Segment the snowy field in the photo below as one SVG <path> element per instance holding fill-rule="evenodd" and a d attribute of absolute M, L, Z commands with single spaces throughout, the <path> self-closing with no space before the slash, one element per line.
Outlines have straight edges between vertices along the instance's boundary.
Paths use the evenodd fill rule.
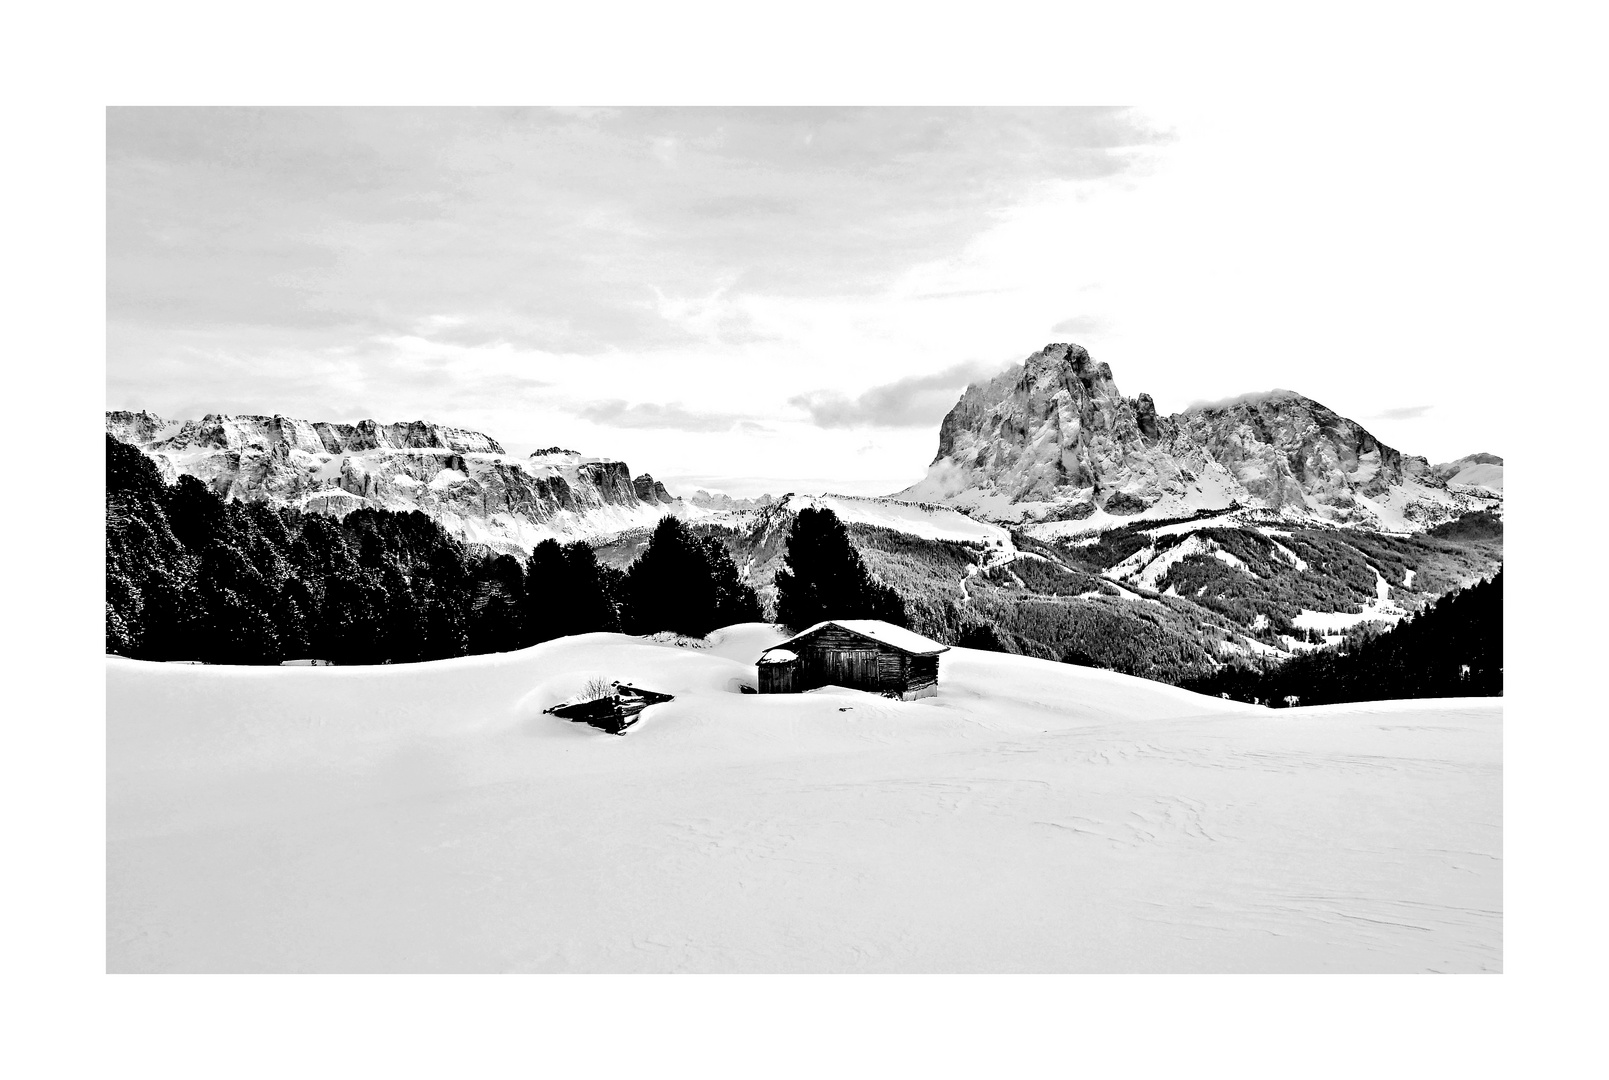
<path fill-rule="evenodd" d="M 720 631 L 703 650 L 606 634 L 565 639 L 517 653 L 385 668 L 225 668 L 107 660 L 107 966 L 110 971 L 1347 972 L 1502 970 L 1501 701 L 1463 700 L 1264 711 L 1105 672 L 957 648 L 943 656 L 939 697 L 904 703 L 846 690 L 763 697 L 732 692 L 780 632 L 758 624 Z M 540 713 L 596 673 L 676 695 L 619 738 Z"/>

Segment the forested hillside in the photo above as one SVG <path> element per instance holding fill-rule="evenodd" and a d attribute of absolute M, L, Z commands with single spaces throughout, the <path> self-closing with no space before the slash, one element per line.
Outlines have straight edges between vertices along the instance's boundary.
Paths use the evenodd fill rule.
<path fill-rule="evenodd" d="M 1012 537 L 1016 552 L 1008 556 L 976 545 L 936 541 L 859 526 L 849 528 L 870 569 L 901 592 L 914 630 L 942 640 L 1082 664 L 1175 683 L 1204 677 L 1228 666 L 1277 662 L 1311 648 L 1335 647 L 1368 628 L 1381 629 L 1449 591 L 1495 573 L 1502 561 L 1501 520 L 1483 514 L 1484 520 L 1447 528 L 1448 535 L 1394 536 L 1352 530 L 1155 523 L 1113 530 L 1071 543 L 1043 541 L 1019 532 Z"/>
<path fill-rule="evenodd" d="M 604 630 L 701 634 L 717 626 L 772 617 L 801 625 L 822 617 L 855 617 L 791 586 L 787 565 L 846 582 L 821 595 L 853 596 L 854 614 L 887 618 L 944 642 L 1104 668 L 1249 699 L 1296 697 L 1311 703 L 1319 685 L 1362 686 L 1367 680 L 1324 665 L 1356 654 L 1362 642 L 1453 590 L 1497 573 L 1502 559 L 1502 519 L 1485 513 L 1407 538 L 1352 530 L 1257 526 L 1204 519 L 1129 526 L 1073 541 L 1041 540 L 1017 531 L 1008 545 L 928 539 L 891 528 L 839 521 L 828 511 L 757 515 L 752 526 L 688 525 L 673 516 L 599 546 L 546 540 L 524 559 L 462 544 L 423 514 L 363 509 L 338 518 L 257 503 L 225 502 L 192 477 L 167 486 L 139 450 L 107 438 L 107 651 L 144 659 L 254 664 L 310 657 L 342 664 L 405 662 L 515 649 L 567 634 Z M 1422 642 L 1440 624 L 1434 620 L 1396 641 Z"/>
<path fill-rule="evenodd" d="M 422 513 L 360 509 L 340 519 L 257 503 L 225 502 L 192 476 L 167 486 L 145 454 L 107 436 L 106 652 L 142 659 L 262 665 L 310 657 L 342 664 L 396 663 L 511 650 L 563 635 L 602 630 L 648 633 L 663 630 L 702 635 L 717 626 L 760 618 L 760 607 L 719 540 L 694 538 L 675 517 L 662 520 L 642 558 L 628 572 L 600 565 L 588 544 L 545 541 L 525 560 L 466 547 Z"/>
<path fill-rule="evenodd" d="M 1244 701 L 1272 705 L 1313 705 L 1368 700 L 1503 695 L 1503 588 L 1501 571 L 1491 579 L 1447 595 L 1387 632 L 1359 637 L 1335 649 L 1304 653 L 1280 664 L 1263 667 L 1227 667 L 1207 677 L 1183 682 L 1185 688 Z"/>
<path fill-rule="evenodd" d="M 1232 519 L 1217 511 L 1186 518 L 1138 523 L 1071 540 L 1048 540 L 1015 530 L 1009 551 L 978 542 L 925 538 L 910 532 L 852 521 L 844 525 L 868 572 L 899 595 L 910 628 L 936 640 L 1094 666 L 1173 683 L 1206 677 L 1229 665 L 1258 671 L 1312 648 L 1332 648 L 1385 627 L 1451 591 L 1495 574 L 1502 563 L 1502 518 L 1482 511 L 1421 534 L 1409 536 Z M 773 509 L 742 526 L 693 525 L 694 533 L 722 539 L 770 609 L 775 611 L 773 579 L 782 558 L 788 522 Z M 628 567 L 648 539 L 645 530 L 616 535 L 598 549 L 600 562 Z"/>

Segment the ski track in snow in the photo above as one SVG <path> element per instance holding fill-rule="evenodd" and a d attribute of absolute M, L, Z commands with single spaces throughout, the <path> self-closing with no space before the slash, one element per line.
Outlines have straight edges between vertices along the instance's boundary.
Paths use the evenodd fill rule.
<path fill-rule="evenodd" d="M 958 648 L 943 655 L 939 697 L 906 703 L 840 689 L 764 698 L 725 690 L 781 632 L 754 624 L 719 632 L 703 650 L 610 635 L 584 635 L 509 654 L 386 668 L 217 668 L 108 660 L 108 969 L 112 971 L 728 971 L 739 972 L 1492 971 L 1501 970 L 1501 701 L 1383 702 L 1268 712 L 1102 671 Z M 540 714 L 596 672 L 677 695 L 619 738 Z"/>

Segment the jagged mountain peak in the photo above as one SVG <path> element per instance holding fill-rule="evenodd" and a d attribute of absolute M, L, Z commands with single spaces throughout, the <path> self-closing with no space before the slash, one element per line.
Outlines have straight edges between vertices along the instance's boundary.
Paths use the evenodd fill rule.
<path fill-rule="evenodd" d="M 1427 527 L 1479 506 L 1470 492 L 1453 491 L 1423 458 L 1408 456 L 1382 443 L 1360 425 L 1297 391 L 1277 389 L 1195 404 L 1177 415 L 1159 416 L 1148 393 L 1128 399 L 1119 392 L 1109 367 L 1076 344 L 1053 342 L 993 379 L 968 386 L 940 426 L 938 451 L 924 479 L 896 496 L 956 506 L 1002 522 L 1074 521 L 1089 530 L 1136 517 L 1165 517 L 1243 505 L 1302 519 L 1401 530 Z"/>

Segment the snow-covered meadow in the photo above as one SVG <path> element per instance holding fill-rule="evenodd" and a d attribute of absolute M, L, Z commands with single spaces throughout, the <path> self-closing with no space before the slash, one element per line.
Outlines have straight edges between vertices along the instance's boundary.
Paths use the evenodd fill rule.
<path fill-rule="evenodd" d="M 959 648 L 943 655 L 939 697 L 907 703 L 835 688 L 797 696 L 740 695 L 759 653 L 785 636 L 767 625 L 720 630 L 705 649 L 597 633 L 514 653 L 384 668 L 227 668 L 107 660 L 107 968 L 112 971 L 722 971 L 737 972 L 1500 971 L 1502 964 L 1501 701 L 1456 700 L 1265 711 L 1111 673 Z M 597 674 L 677 695 L 619 738 L 541 713 Z"/>

